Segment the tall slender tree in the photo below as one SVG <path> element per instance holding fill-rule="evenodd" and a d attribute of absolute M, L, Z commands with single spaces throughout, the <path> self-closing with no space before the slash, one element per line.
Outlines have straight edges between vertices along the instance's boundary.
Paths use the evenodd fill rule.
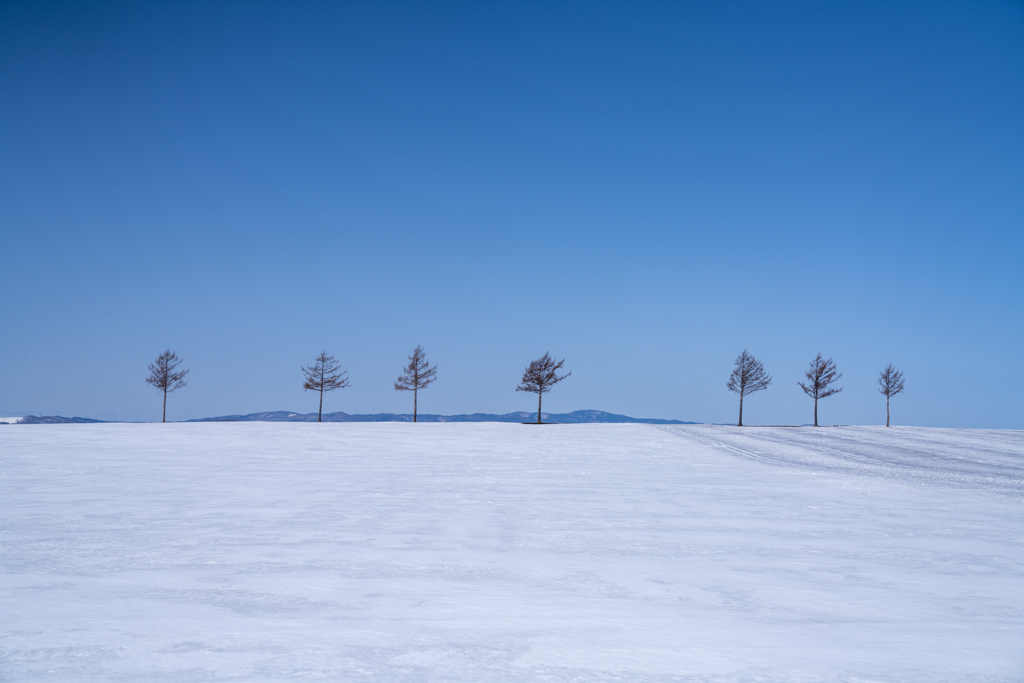
<path fill-rule="evenodd" d="M 890 398 L 904 391 L 904 377 L 902 371 L 899 370 L 890 362 L 885 369 L 881 371 L 878 380 L 880 393 L 886 396 L 886 417 L 887 415 L 886 427 L 890 426 Z"/>
<path fill-rule="evenodd" d="M 430 384 L 436 380 L 436 366 L 431 366 L 425 356 L 422 346 L 418 345 L 412 355 L 408 357 L 409 363 L 403 368 L 403 372 L 394 383 L 395 390 L 402 391 L 414 391 L 414 406 L 413 421 L 417 422 L 418 406 L 418 390 L 427 388 Z"/>
<path fill-rule="evenodd" d="M 762 363 L 745 349 L 736 359 L 734 368 L 726 387 L 740 396 L 738 426 L 742 427 L 743 403 L 745 396 L 767 388 L 772 382 L 772 377 L 766 373 Z"/>
<path fill-rule="evenodd" d="M 538 393 L 538 405 L 537 424 L 541 424 L 541 407 L 543 394 L 550 391 L 554 385 L 571 376 L 571 371 L 559 376 L 558 371 L 563 367 L 564 359 L 555 362 L 546 351 L 543 357 L 531 362 L 524 372 L 521 383 L 515 390 Z"/>
<path fill-rule="evenodd" d="M 303 390 L 319 391 L 318 422 L 322 422 L 323 393 L 350 386 L 346 371 L 341 370 L 341 364 L 331 355 L 324 350 L 317 356 L 313 365 L 303 367 L 304 379 Z"/>
<path fill-rule="evenodd" d="M 182 362 L 175 352 L 168 349 L 157 357 L 155 361 L 148 366 L 150 375 L 146 378 L 146 382 L 161 390 L 163 395 L 163 404 L 162 423 L 166 422 L 166 412 L 167 394 L 175 391 L 186 386 L 188 381 L 184 378 L 190 373 L 188 368 L 181 370 L 177 369 Z"/>
<path fill-rule="evenodd" d="M 818 400 L 828 397 L 841 392 L 843 387 L 831 387 L 843 376 L 837 370 L 835 365 L 831 358 L 825 360 L 820 353 L 811 361 L 809 370 L 805 373 L 808 383 L 797 382 L 806 394 L 814 399 L 814 426 L 818 427 Z"/>

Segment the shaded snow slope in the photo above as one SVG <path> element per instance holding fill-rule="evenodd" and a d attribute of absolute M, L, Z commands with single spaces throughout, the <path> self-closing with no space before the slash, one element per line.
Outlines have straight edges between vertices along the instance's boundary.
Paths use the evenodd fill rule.
<path fill-rule="evenodd" d="M 447 424 L 226 424 L 31 426 L 0 430 L 0 680 L 74 680 L 679 681 L 1010 682 L 1024 678 L 1024 432 L 881 428 L 775 429 L 696 426 Z"/>

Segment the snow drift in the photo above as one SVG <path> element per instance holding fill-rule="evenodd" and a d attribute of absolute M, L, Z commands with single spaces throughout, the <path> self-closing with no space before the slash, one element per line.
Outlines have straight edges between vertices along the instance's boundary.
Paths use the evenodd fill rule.
<path fill-rule="evenodd" d="M 417 681 L 1021 681 L 1024 663 L 1024 432 L 895 428 L 782 429 L 636 425 L 378 424 L 221 424 L 30 426 L 0 430 L 0 680 L 276 680 L 299 679 Z"/>

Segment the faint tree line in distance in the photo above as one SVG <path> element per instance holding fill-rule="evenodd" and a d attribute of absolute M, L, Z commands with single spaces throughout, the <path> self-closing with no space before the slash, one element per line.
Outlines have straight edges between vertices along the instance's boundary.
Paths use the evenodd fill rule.
<path fill-rule="evenodd" d="M 302 367 L 304 390 L 317 392 L 319 396 L 318 422 L 322 421 L 324 393 L 351 386 L 347 374 L 335 357 L 324 350 L 314 360 L 312 365 Z M 739 395 L 739 414 L 737 426 L 743 427 L 743 410 L 745 397 L 768 388 L 773 381 L 761 362 L 745 349 L 737 357 L 726 388 Z M 537 425 L 542 423 L 542 399 L 555 385 L 571 376 L 571 371 L 559 375 L 566 359 L 555 361 L 547 351 L 543 356 L 528 365 L 516 390 L 538 394 Z M 841 392 L 843 387 L 835 385 L 842 376 L 832 359 L 818 353 L 805 373 L 806 382 L 798 380 L 798 385 L 814 402 L 814 427 L 818 426 L 818 401 Z M 413 391 L 413 423 L 418 420 L 418 391 L 425 389 L 437 379 L 437 367 L 430 365 L 422 346 L 418 344 L 394 384 L 395 391 Z M 145 380 L 163 393 L 163 410 L 162 423 L 166 421 L 166 395 L 187 385 L 185 378 L 190 369 L 177 370 L 182 361 L 175 352 L 168 349 L 149 365 L 150 375 Z M 904 375 L 891 362 L 878 376 L 879 391 L 886 397 L 886 426 L 890 427 L 890 399 L 904 391 Z"/>

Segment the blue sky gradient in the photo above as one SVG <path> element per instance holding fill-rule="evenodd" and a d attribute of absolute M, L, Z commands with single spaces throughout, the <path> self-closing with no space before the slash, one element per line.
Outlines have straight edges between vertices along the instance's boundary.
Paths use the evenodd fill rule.
<path fill-rule="evenodd" d="M 160 396 L 143 381 L 149 361 L 169 346 L 191 366 L 190 385 L 169 399 L 169 420 L 277 409 L 315 411 L 316 398 L 302 391 L 299 367 L 326 347 L 349 368 L 353 386 L 325 399 L 325 411 L 410 412 L 412 398 L 391 388 L 405 358 L 419 342 L 439 368 L 439 380 L 419 400 L 422 413 L 529 411 L 534 400 L 514 390 L 525 364 L 548 350 L 574 372 L 544 403 L 553 412 L 590 408 L 643 416 L 726 423 L 735 420 L 737 398 L 724 388 L 735 357 L 745 347 L 762 359 L 776 384 L 745 402 L 745 423 L 803 424 L 812 420 L 812 404 L 796 385 L 817 351 L 835 358 L 846 391 L 821 403 L 822 422 L 884 424 L 884 402 L 874 382 L 889 361 L 907 373 L 907 392 L 893 401 L 894 424 L 1022 428 L 1024 325 L 1024 4 L 1018 2 L 708 3 L 48 3 L 0 3 L 0 274 L 4 307 L 0 351 L 0 414 L 72 414 L 107 419 L 160 420 Z"/>

